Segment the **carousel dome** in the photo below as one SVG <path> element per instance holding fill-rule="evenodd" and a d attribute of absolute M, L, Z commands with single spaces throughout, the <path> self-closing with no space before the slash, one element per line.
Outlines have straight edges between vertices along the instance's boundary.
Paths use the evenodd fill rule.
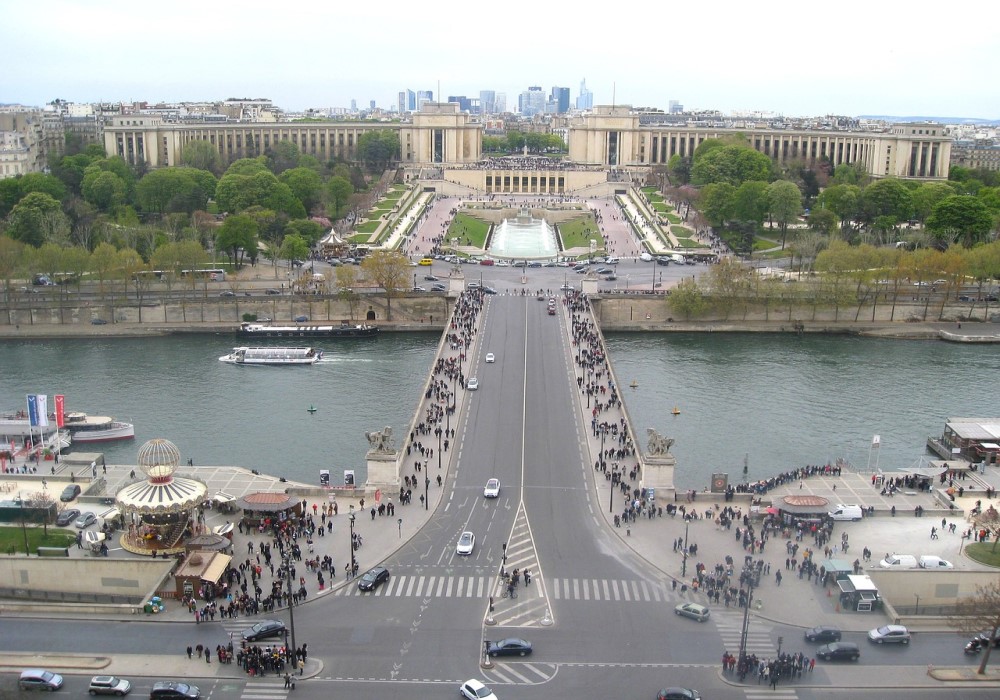
<path fill-rule="evenodd" d="M 147 476 L 150 481 L 157 482 L 170 479 L 180 462 L 180 453 L 177 447 L 169 440 L 158 438 L 148 441 L 140 447 L 137 457 L 137 462 L 140 468 Z"/>

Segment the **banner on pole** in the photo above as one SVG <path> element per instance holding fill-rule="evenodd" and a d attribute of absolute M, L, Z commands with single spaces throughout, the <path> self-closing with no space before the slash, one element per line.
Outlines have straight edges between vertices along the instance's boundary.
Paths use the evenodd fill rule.
<path fill-rule="evenodd" d="M 57 427 L 62 428 L 65 424 L 65 414 L 64 405 L 65 399 L 64 395 L 54 395 L 55 411 L 55 418 Z"/>
<path fill-rule="evenodd" d="M 29 394 L 27 397 L 29 420 L 30 427 L 48 427 L 47 404 L 47 395 Z"/>

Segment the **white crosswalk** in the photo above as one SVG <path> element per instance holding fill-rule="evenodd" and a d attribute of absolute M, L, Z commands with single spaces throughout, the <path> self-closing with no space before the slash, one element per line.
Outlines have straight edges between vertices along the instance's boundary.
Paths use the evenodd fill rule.
<path fill-rule="evenodd" d="M 747 700 L 763 700 L 766 698 L 770 700 L 798 700 L 797 690 L 793 688 L 783 687 L 779 684 L 777 688 L 772 690 L 770 685 L 766 685 L 762 684 L 761 686 L 748 687 L 744 689 Z"/>
<path fill-rule="evenodd" d="M 290 690 L 285 688 L 283 679 L 267 680 L 248 680 L 243 691 L 240 696 L 241 700 L 286 700 L 289 694 Z"/>
<path fill-rule="evenodd" d="M 740 609 L 730 609 L 731 611 L 721 612 L 713 609 L 712 617 L 720 634 L 724 648 L 732 654 L 738 654 L 742 633 L 743 615 Z M 777 655 L 777 649 L 775 643 L 771 640 L 770 628 L 751 617 L 748 627 L 746 650 L 747 654 L 755 654 L 759 656 L 772 657 Z"/>
<path fill-rule="evenodd" d="M 522 685 L 530 685 L 543 683 L 551 679 L 557 671 L 557 665 L 548 663 L 526 662 L 504 663 L 503 660 L 493 659 L 494 668 L 482 671 L 488 683 L 497 684 Z"/>

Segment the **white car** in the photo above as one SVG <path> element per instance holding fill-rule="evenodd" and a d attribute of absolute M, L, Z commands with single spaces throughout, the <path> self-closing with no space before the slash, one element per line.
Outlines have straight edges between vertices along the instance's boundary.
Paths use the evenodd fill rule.
<path fill-rule="evenodd" d="M 918 561 L 918 567 L 925 569 L 951 569 L 955 566 L 950 562 L 938 556 L 932 555 L 922 555 Z"/>
<path fill-rule="evenodd" d="M 460 694 L 468 700 L 496 700 L 496 697 L 492 690 L 478 680 L 474 679 L 470 679 L 460 686 Z"/>
<path fill-rule="evenodd" d="M 491 352 L 486 354 L 485 358 L 485 362 L 488 363 L 494 363 L 495 361 L 495 357 L 494 353 Z"/>
<path fill-rule="evenodd" d="M 478 378 L 472 376 L 467 383 L 466 388 L 473 391 L 478 390 L 479 386 Z"/>
<path fill-rule="evenodd" d="M 460 555 L 470 555 L 474 549 L 475 543 L 475 535 L 470 531 L 466 531 L 461 534 L 456 547 L 456 553 Z"/>
<path fill-rule="evenodd" d="M 647 252 L 644 252 L 640 254 L 639 259 L 644 262 L 650 262 L 654 259 L 653 258 L 651 254 Z"/>
<path fill-rule="evenodd" d="M 500 480 L 497 478 L 490 478 L 487 482 L 484 488 L 484 498 L 496 498 L 499 496 L 500 488 Z"/>

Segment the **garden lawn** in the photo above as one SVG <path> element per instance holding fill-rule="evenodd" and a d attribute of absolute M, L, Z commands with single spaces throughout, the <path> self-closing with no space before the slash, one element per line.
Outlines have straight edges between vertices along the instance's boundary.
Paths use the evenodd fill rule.
<path fill-rule="evenodd" d="M 564 248 L 584 247 L 589 248 L 591 238 L 597 240 L 597 249 L 604 250 L 605 242 L 592 215 L 588 214 L 560 224 L 559 229 Z"/>
<path fill-rule="evenodd" d="M 483 220 L 459 211 L 454 218 L 448 230 L 445 243 L 450 245 L 452 238 L 459 237 L 458 245 L 485 248 L 486 239 L 489 232 L 490 224 Z"/>
<path fill-rule="evenodd" d="M 372 219 L 361 223 L 356 226 L 356 231 L 359 233 L 372 234 L 378 229 L 382 222 L 377 219 Z"/>
<path fill-rule="evenodd" d="M 19 526 L 0 526 L 0 552 L 11 553 L 24 553 L 25 546 L 24 541 L 26 531 L 27 535 L 29 552 L 34 555 L 37 547 L 41 546 L 52 547 L 67 547 L 75 544 L 75 532 L 49 525 L 48 530 L 48 535 L 46 536 L 42 527 L 31 525 L 23 529 Z"/>
<path fill-rule="evenodd" d="M 966 545 L 965 550 L 965 554 L 974 560 L 980 563 L 988 566 L 1000 568 L 1000 545 L 996 545 L 991 542 L 979 542 Z"/>

